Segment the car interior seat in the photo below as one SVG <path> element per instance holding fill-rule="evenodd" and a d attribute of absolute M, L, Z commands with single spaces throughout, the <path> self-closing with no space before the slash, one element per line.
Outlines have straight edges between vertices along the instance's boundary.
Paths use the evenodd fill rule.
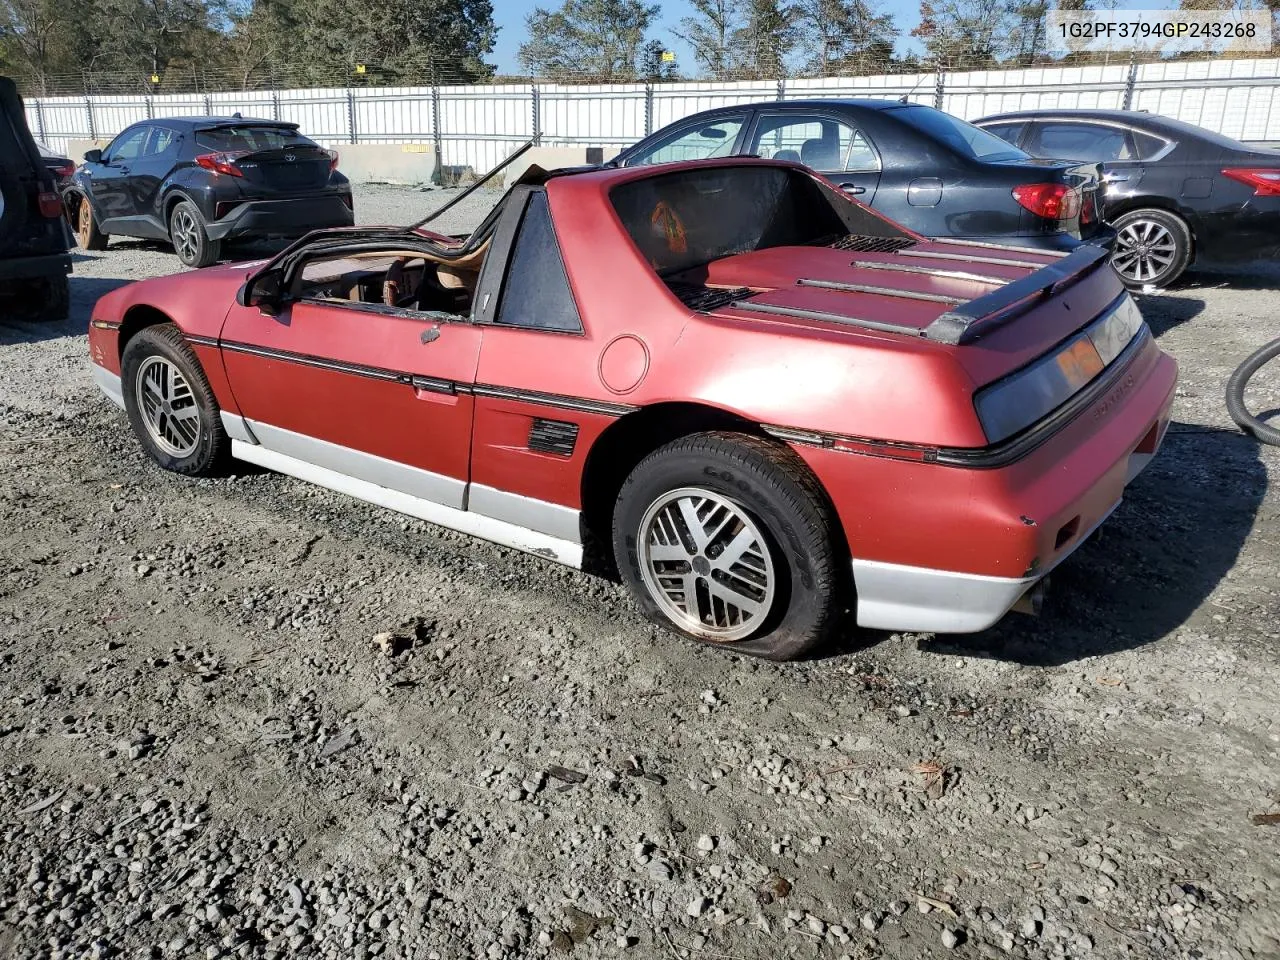
<path fill-rule="evenodd" d="M 802 146 L 800 154 L 800 161 L 814 170 L 834 170 L 838 168 L 839 164 L 838 156 L 839 152 L 838 143 L 833 141 L 820 138 L 805 140 Z"/>
<path fill-rule="evenodd" d="M 776 160 L 800 163 L 802 162 L 801 155 L 798 151 L 790 149 L 782 149 L 773 154 L 772 159 Z"/>

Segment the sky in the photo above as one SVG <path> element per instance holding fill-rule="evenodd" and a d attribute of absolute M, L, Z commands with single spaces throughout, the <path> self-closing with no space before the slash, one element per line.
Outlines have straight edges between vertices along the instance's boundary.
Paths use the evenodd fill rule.
<path fill-rule="evenodd" d="M 526 37 L 526 18 L 537 7 L 556 10 L 564 0 L 493 0 L 495 20 L 499 29 L 494 51 L 490 59 L 496 66 L 500 74 L 517 74 L 522 72 L 517 59 L 517 50 Z M 691 8 L 687 0 L 653 0 L 662 4 L 657 27 L 651 31 L 650 37 L 662 40 L 666 48 L 676 53 L 678 71 L 687 76 L 696 76 L 698 71 L 689 46 L 675 35 L 681 20 L 690 15 Z M 919 0 L 881 0 L 877 7 L 880 11 L 893 14 L 899 33 L 906 34 L 919 23 Z M 899 53 L 909 49 L 899 40 Z"/>

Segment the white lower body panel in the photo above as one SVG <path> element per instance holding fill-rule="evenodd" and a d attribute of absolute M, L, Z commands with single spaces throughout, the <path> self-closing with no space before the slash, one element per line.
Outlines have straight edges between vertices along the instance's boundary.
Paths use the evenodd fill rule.
<path fill-rule="evenodd" d="M 583 557 L 578 510 L 459 480 L 223 412 L 223 425 L 231 439 L 233 457 L 441 526 L 580 569 Z"/>
<path fill-rule="evenodd" d="M 1046 568 L 1030 577 L 1007 578 L 855 559 L 852 563 L 857 599 L 856 623 L 862 627 L 892 631 L 947 633 L 974 633 L 990 628 L 1005 616 L 1022 597 L 1089 538 L 1120 504 L 1118 500 L 1095 524 L 1081 535 Z"/>
<path fill-rule="evenodd" d="M 92 369 L 94 381 L 105 396 L 122 409 L 125 407 L 120 376 L 94 363 Z"/>

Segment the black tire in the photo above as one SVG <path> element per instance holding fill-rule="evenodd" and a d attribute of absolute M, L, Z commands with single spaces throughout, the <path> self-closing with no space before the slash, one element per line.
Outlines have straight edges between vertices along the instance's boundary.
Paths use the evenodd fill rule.
<path fill-rule="evenodd" d="M 1127 212 L 1116 219 L 1112 225 L 1118 233 L 1111 263 L 1129 289 L 1140 290 L 1148 286 L 1163 288 L 1170 286 L 1180 277 L 1189 264 L 1192 255 L 1193 239 L 1189 226 L 1177 215 L 1155 208 L 1145 208 Z"/>
<path fill-rule="evenodd" d="M 197 268 L 209 266 L 217 262 L 221 256 L 221 241 L 209 239 L 204 218 L 194 203 L 184 200 L 174 206 L 170 213 L 169 224 L 170 239 L 180 260 L 187 266 Z"/>
<path fill-rule="evenodd" d="M 121 366 L 121 387 L 131 427 L 149 456 L 165 469 L 188 476 L 212 476 L 222 472 L 230 459 L 230 442 L 220 420 L 220 409 L 197 357 L 178 328 L 170 323 L 145 328 L 128 341 L 123 354 Z M 139 373 L 151 358 L 162 358 L 178 370 L 189 389 L 198 417 L 198 431 L 192 451 L 183 455 L 165 449 L 151 434 L 139 404 Z"/>
<path fill-rule="evenodd" d="M 1272 445 L 1280 445 L 1280 430 L 1251 415 L 1245 404 L 1244 395 L 1250 380 L 1263 366 L 1280 356 L 1280 338 L 1265 345 L 1247 358 L 1230 376 L 1226 389 L 1226 403 L 1230 417 L 1243 430 L 1262 442 Z"/>
<path fill-rule="evenodd" d="M 645 458 L 623 483 L 614 511 L 613 530 L 614 552 L 618 570 L 645 614 L 658 624 L 699 641 L 734 652 L 776 660 L 796 659 L 827 638 L 840 618 L 849 577 L 843 574 L 837 520 L 823 492 L 802 462 L 787 448 L 747 435 L 720 432 L 693 434 L 666 445 Z M 771 605 L 756 618 L 743 618 L 739 628 L 751 627 L 748 635 L 729 641 L 697 634 L 664 610 L 647 585 L 640 547 L 646 515 L 674 493 L 688 488 L 709 493 L 744 513 L 761 535 L 776 575 Z M 710 539 L 706 554 L 690 560 L 685 576 L 694 577 L 700 599 L 707 599 L 708 578 L 724 577 L 715 570 L 707 571 L 706 555 L 715 559 L 723 552 L 723 541 L 746 529 L 740 524 Z"/>
<path fill-rule="evenodd" d="M 100 231 L 96 217 L 87 198 L 81 197 L 77 209 L 76 235 L 78 243 L 85 251 L 101 251 L 107 248 L 108 236 Z"/>

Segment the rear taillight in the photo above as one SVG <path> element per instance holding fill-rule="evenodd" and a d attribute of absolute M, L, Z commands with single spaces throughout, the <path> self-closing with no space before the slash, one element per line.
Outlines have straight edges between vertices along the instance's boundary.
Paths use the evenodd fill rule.
<path fill-rule="evenodd" d="M 330 171 L 331 173 L 336 170 L 339 162 L 339 153 L 335 150 L 329 149 L 325 151 L 329 158 L 330 164 Z"/>
<path fill-rule="evenodd" d="M 58 194 L 54 192 L 41 192 L 38 196 L 38 205 L 41 215 L 49 219 L 60 218 L 63 214 L 62 202 Z"/>
<path fill-rule="evenodd" d="M 233 162 L 246 154 L 242 152 L 225 152 L 206 154 L 197 156 L 194 161 L 198 166 L 216 173 L 237 177 L 243 177 L 243 172 Z"/>
<path fill-rule="evenodd" d="M 1223 175 L 1253 187 L 1257 196 L 1280 196 L 1280 170 L 1264 168 L 1228 168 L 1221 171 Z"/>
<path fill-rule="evenodd" d="M 61 178 L 70 178 L 75 172 L 76 167 L 71 162 L 66 165 L 55 168 L 55 173 Z"/>
<path fill-rule="evenodd" d="M 1072 219 L 1079 215 L 1081 207 L 1081 197 L 1079 191 L 1062 184 L 1051 183 L 1021 185 L 1013 188 L 1012 195 L 1021 206 L 1038 216 L 1055 221 Z"/>

